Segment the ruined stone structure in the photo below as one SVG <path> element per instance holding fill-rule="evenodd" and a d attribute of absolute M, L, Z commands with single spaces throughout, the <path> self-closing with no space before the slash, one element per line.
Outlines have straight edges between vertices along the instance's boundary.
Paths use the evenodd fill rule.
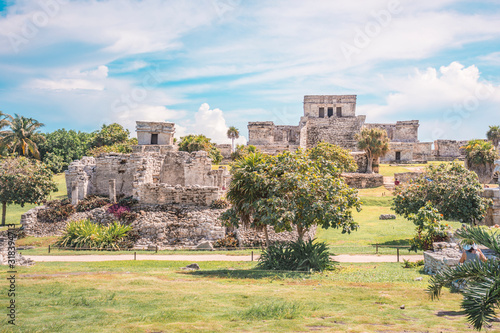
<path fill-rule="evenodd" d="M 331 143 L 354 152 L 358 151 L 355 135 L 360 132 L 363 127 L 372 128 L 380 128 L 386 130 L 390 141 L 390 150 L 385 156 L 381 158 L 381 162 L 388 163 L 406 163 L 418 161 L 463 159 L 464 153 L 460 148 L 465 144 L 461 141 L 447 140 L 438 140 L 434 142 L 419 142 L 418 137 L 419 120 L 398 121 L 394 124 L 383 124 L 379 123 L 369 124 L 365 123 L 366 115 L 356 116 L 356 95 L 319 95 L 317 96 L 304 96 L 304 114 L 301 118 L 298 126 L 290 126 L 276 125 L 270 121 L 248 123 L 249 139 L 248 145 L 253 145 L 265 153 L 276 154 L 286 150 L 293 151 L 299 148 L 310 148 L 322 141 Z"/>

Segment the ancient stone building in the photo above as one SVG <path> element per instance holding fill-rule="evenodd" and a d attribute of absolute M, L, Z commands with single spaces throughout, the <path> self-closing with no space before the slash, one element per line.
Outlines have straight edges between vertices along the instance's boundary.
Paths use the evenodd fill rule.
<path fill-rule="evenodd" d="M 71 163 L 66 172 L 66 180 L 68 195 L 75 202 L 93 194 L 108 196 L 133 196 L 141 202 L 159 204 L 208 205 L 214 200 L 220 198 L 229 183 L 229 171 L 223 167 L 216 170 L 212 170 L 211 160 L 206 152 L 200 151 L 191 153 L 176 151 L 173 142 L 174 124 L 157 122 L 137 122 L 137 129 L 139 145 L 133 148 L 134 153 L 130 154 L 108 153 L 102 154 L 97 157 L 85 157 L 78 161 Z"/>
<path fill-rule="evenodd" d="M 366 116 L 362 115 L 356 116 L 356 95 L 319 95 L 317 96 L 304 96 L 304 114 L 301 118 L 298 126 L 291 126 L 275 125 L 272 121 L 252 122 L 248 123 L 249 137 L 248 145 L 253 145 L 265 153 L 274 154 L 287 150 L 293 151 L 299 148 L 310 148 L 322 141 L 334 144 L 354 152 L 358 151 L 355 135 L 360 132 L 363 127 L 385 129 L 390 140 L 390 150 L 380 161 L 387 163 L 394 162 L 399 163 L 434 160 L 451 160 L 464 157 L 460 149 L 464 142 L 449 140 L 438 140 L 434 142 L 419 142 L 418 137 L 419 120 L 398 121 L 394 124 L 375 123 L 371 124 L 365 123 Z"/>

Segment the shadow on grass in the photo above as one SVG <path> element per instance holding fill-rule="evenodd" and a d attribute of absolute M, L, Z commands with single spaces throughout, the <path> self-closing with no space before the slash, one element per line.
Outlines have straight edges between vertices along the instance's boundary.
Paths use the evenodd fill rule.
<path fill-rule="evenodd" d="M 398 239 L 400 240 L 395 240 L 387 241 L 383 243 L 378 243 L 378 245 L 387 246 L 410 246 L 409 239 Z M 375 246 L 375 244 L 371 244 L 374 246 Z"/>
<path fill-rule="evenodd" d="M 306 276 L 310 276 L 312 274 L 308 272 L 296 271 L 277 271 L 267 270 L 249 269 L 245 270 L 229 269 L 221 269 L 219 270 L 211 270 L 189 271 L 181 272 L 184 274 L 195 276 L 225 278 L 248 279 L 259 279 L 272 278 L 276 279 L 297 278 L 302 278 Z"/>
<path fill-rule="evenodd" d="M 439 317 L 448 316 L 464 316 L 465 313 L 462 311 L 439 311 L 435 314 Z"/>

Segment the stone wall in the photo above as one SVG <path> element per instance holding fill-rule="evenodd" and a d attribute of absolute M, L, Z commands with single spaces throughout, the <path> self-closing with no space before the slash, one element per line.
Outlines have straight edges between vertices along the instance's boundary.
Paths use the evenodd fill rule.
<path fill-rule="evenodd" d="M 435 140 L 434 143 L 434 148 L 433 155 L 438 158 L 449 158 L 454 159 L 460 157 L 461 155 L 459 151 L 460 146 L 460 142 L 453 140 Z"/>
<path fill-rule="evenodd" d="M 142 184 L 138 184 L 134 193 L 134 197 L 142 204 L 150 205 L 161 204 L 174 204 L 200 206 L 209 206 L 215 199 L 220 199 L 223 193 L 218 187 L 200 186 L 182 186 L 178 185 L 174 187 L 166 184 L 152 184 L 144 183 Z"/>
<path fill-rule="evenodd" d="M 17 229 L 9 229 L 0 232 L 0 265 L 7 265 L 10 267 L 9 271 L 15 271 L 15 267 L 24 266 L 30 266 L 35 263 L 30 259 L 28 259 L 21 255 L 16 249 L 15 243 L 17 239 Z M 12 253 L 14 248 L 14 255 Z"/>
<path fill-rule="evenodd" d="M 255 246 L 259 246 L 265 244 L 265 235 L 264 231 L 256 231 L 255 229 L 247 228 L 242 227 L 236 230 L 236 236 L 239 242 L 240 246 L 247 247 Z M 267 229 L 270 243 L 281 242 L 287 242 L 294 241 L 298 239 L 298 234 L 295 228 L 292 232 L 284 232 L 276 233 L 273 227 L 268 226 Z M 304 236 L 304 240 L 314 239 L 316 232 L 316 226 L 313 226 Z"/>
<path fill-rule="evenodd" d="M 408 183 L 413 180 L 417 179 L 424 173 L 420 172 L 405 172 L 403 173 L 395 173 L 394 175 L 394 179 L 397 180 L 402 183 Z"/>
<path fill-rule="evenodd" d="M 493 203 L 489 208 L 482 223 L 488 226 L 493 226 L 496 224 L 500 225 L 500 188 L 489 188 L 484 190 L 482 196 L 486 198 L 492 199 Z"/>
<path fill-rule="evenodd" d="M 248 145 L 266 145 L 274 143 L 274 123 L 271 121 L 266 121 L 264 122 L 249 122 L 247 128 L 248 126 L 248 130 L 249 136 Z"/>
<path fill-rule="evenodd" d="M 218 144 L 217 143 L 216 148 L 220 150 L 221 154 L 225 160 L 231 160 L 232 146 L 231 144 Z"/>
<path fill-rule="evenodd" d="M 413 155 L 414 143 L 408 142 L 389 142 L 389 150 L 387 154 L 381 158 L 381 162 L 390 163 L 409 162 L 414 160 Z"/>
<path fill-rule="evenodd" d="M 341 117 L 355 117 L 356 101 L 356 95 L 310 95 L 308 96 L 304 96 L 304 116 L 308 117 L 317 118 L 321 117 L 319 108 L 323 108 L 323 118 L 328 118 L 328 108 L 331 108 L 332 117 L 337 117 L 337 108 L 340 108 Z"/>
<path fill-rule="evenodd" d="M 369 129 L 376 128 L 382 129 L 386 131 L 389 139 L 392 141 L 394 138 L 394 133 L 396 129 L 396 124 L 390 124 L 376 123 L 372 123 L 368 124 L 368 123 L 363 126 Z"/>
<path fill-rule="evenodd" d="M 136 121 L 136 129 L 138 141 L 138 145 L 149 145 L 153 144 L 158 145 L 173 145 L 173 141 L 175 130 L 175 123 L 160 122 L 156 122 Z M 154 144 L 152 141 L 152 136 L 156 135 L 156 141 Z"/>
<path fill-rule="evenodd" d="M 448 267 L 454 267 L 458 265 L 462 254 L 457 244 L 456 243 L 438 242 L 433 244 L 433 251 L 424 251 L 424 271 L 428 274 L 435 274 L 440 271 Z"/>
<path fill-rule="evenodd" d="M 418 136 L 419 120 L 411 120 L 409 121 L 397 121 L 395 127 L 393 141 L 400 142 L 418 142 Z"/>
<path fill-rule="evenodd" d="M 480 183 L 485 184 L 494 184 L 495 182 L 493 178 L 494 178 L 494 174 L 495 166 L 493 163 L 488 163 L 484 165 L 482 164 L 476 165 L 478 164 L 469 164 L 466 158 L 464 163 L 466 168 L 471 171 L 474 171 L 477 175 L 480 182 Z"/>
<path fill-rule="evenodd" d="M 366 173 L 367 171 L 368 163 L 368 159 L 365 152 L 351 152 L 350 154 L 354 159 L 356 162 L 358 169 L 355 171 L 358 173 Z"/>
<path fill-rule="evenodd" d="M 337 145 L 345 149 L 353 151 L 358 151 L 357 145 L 357 141 L 355 137 L 356 133 L 359 133 L 365 121 L 366 116 L 358 116 L 356 117 L 344 117 L 338 118 L 334 117 L 330 118 L 312 118 L 308 119 L 305 133 L 306 137 L 305 143 L 307 148 L 315 147 L 318 143 L 322 141 Z"/>
<path fill-rule="evenodd" d="M 373 174 L 351 173 L 343 173 L 342 176 L 347 185 L 353 188 L 361 189 L 364 188 L 373 188 L 383 186 L 384 182 L 383 179 L 383 175 L 378 174 L 374 173 Z"/>
<path fill-rule="evenodd" d="M 433 143 L 431 142 L 415 142 L 417 143 L 413 143 L 413 160 L 416 161 L 427 161 L 431 159 L 432 157 L 432 147 Z"/>

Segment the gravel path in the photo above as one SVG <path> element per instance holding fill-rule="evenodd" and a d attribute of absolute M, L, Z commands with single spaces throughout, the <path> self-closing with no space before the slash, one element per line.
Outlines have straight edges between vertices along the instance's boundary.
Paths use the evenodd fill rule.
<path fill-rule="evenodd" d="M 136 256 L 136 260 L 153 260 L 198 262 L 207 261 L 251 261 L 251 255 L 241 256 L 215 255 L 145 255 L 141 254 Z M 134 260 L 134 254 L 128 254 L 124 255 L 84 255 L 70 256 L 36 256 L 26 255 L 24 256 L 37 262 L 88 262 L 107 261 Z M 396 262 L 398 258 L 394 255 L 338 255 L 332 257 L 336 262 L 355 263 L 386 262 Z M 404 255 L 400 257 L 400 263 L 405 259 L 414 262 L 418 260 L 423 260 L 423 255 Z M 255 254 L 254 261 L 258 260 L 259 256 Z"/>

